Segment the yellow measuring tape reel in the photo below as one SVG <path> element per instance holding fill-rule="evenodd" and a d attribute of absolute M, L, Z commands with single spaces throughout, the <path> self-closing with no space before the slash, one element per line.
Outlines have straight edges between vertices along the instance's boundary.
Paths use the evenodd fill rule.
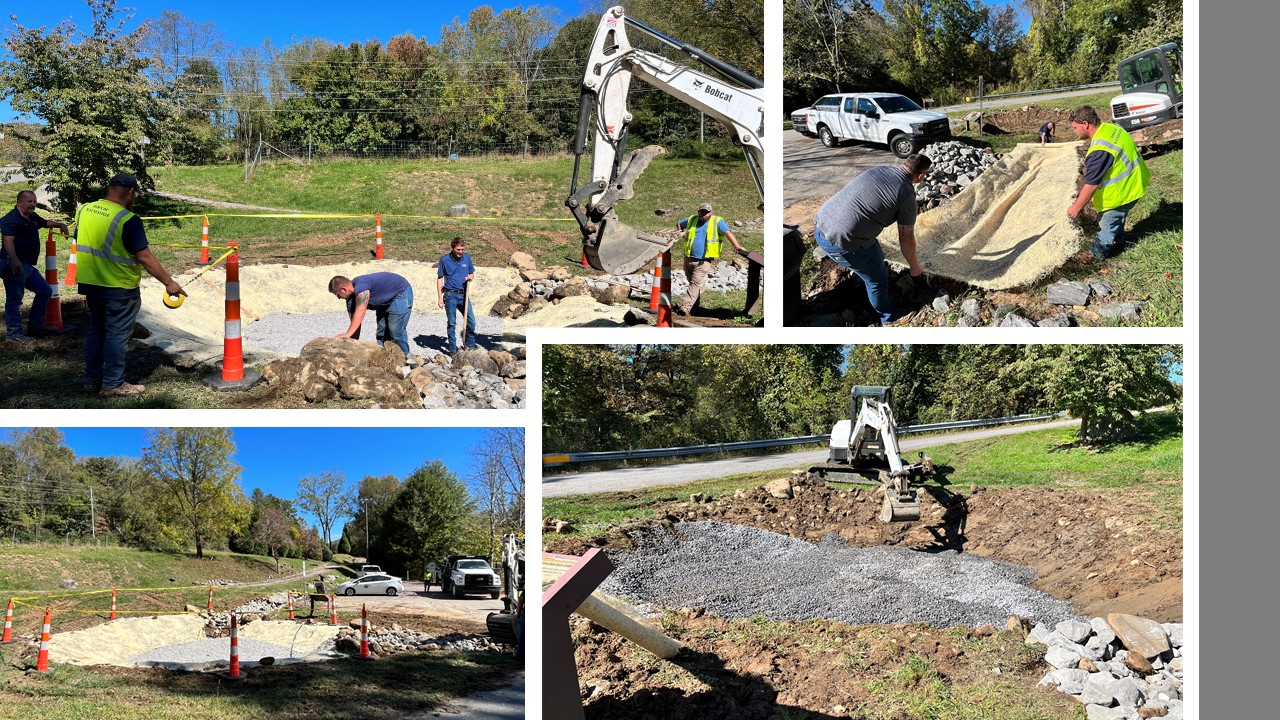
<path fill-rule="evenodd" d="M 237 251 L 238 248 L 230 248 L 221 256 L 184 283 L 181 287 L 184 287 L 198 278 Z M 165 306 L 170 309 L 177 309 L 182 305 L 186 296 L 181 294 L 173 295 L 164 290 L 162 301 Z"/>

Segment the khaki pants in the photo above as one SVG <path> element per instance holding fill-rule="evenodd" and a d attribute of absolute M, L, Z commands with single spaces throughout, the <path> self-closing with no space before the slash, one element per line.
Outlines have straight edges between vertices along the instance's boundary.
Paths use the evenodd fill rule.
<path fill-rule="evenodd" d="M 684 269 L 689 285 L 681 305 L 682 310 L 686 313 L 691 312 L 699 298 L 702 284 L 715 265 L 716 260 L 701 260 L 685 257 L 684 262 Z"/>

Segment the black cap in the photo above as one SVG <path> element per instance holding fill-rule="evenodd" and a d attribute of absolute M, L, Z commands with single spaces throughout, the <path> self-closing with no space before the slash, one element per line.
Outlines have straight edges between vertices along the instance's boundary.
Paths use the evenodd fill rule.
<path fill-rule="evenodd" d="M 108 183 L 108 187 L 115 186 L 131 189 L 138 189 L 139 186 L 136 179 L 133 175 L 126 173 L 120 173 L 111 178 Z"/>

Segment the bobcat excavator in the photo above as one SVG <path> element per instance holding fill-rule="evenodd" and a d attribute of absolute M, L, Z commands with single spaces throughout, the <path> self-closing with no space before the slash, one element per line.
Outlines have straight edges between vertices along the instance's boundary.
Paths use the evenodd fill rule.
<path fill-rule="evenodd" d="M 494 642 L 516 646 L 518 641 L 518 619 L 523 610 L 520 604 L 520 594 L 523 588 L 525 565 L 524 539 L 514 534 L 508 534 L 503 537 L 502 565 L 501 569 L 504 609 L 500 612 L 490 613 L 486 619 L 487 630 Z"/>
<path fill-rule="evenodd" d="M 920 452 L 920 463 L 905 464 L 900 456 L 897 428 L 889 402 L 891 389 L 881 386 L 855 386 L 851 393 L 851 419 L 838 421 L 830 434 L 828 464 L 810 467 L 808 471 L 828 479 L 833 475 L 844 476 L 838 479 L 847 482 L 869 482 L 881 485 L 884 497 L 880 519 L 884 522 L 910 521 L 920 519 L 920 507 L 916 491 L 912 486 L 912 479 L 932 475 L 934 470 L 932 460 Z"/>
<path fill-rule="evenodd" d="M 743 71 L 627 17 L 622 6 L 614 6 L 603 14 L 596 30 L 582 83 L 573 175 L 566 205 L 582 228 L 584 256 L 593 268 L 614 274 L 633 274 L 671 246 L 674 241 L 624 225 L 615 213 L 615 202 L 633 197 L 633 184 L 656 156 L 666 153 L 661 146 L 649 146 L 626 155 L 626 141 L 631 115 L 627 109 L 627 97 L 633 75 L 723 123 L 735 144 L 742 147 L 757 187 L 763 199 L 762 170 L 763 161 L 764 97 L 763 82 Z M 630 27 L 684 53 L 727 79 L 717 79 L 632 45 L 626 32 Z M 593 132 L 590 180 L 580 184 L 581 160 Z"/>

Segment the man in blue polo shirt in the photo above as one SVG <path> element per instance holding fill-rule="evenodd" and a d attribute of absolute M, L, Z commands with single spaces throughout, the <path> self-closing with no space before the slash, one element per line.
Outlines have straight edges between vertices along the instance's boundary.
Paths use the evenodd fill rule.
<path fill-rule="evenodd" d="M 681 305 L 676 312 L 685 316 L 692 312 L 699 299 L 703 283 L 720 255 L 721 237 L 727 237 L 739 254 L 746 255 L 747 251 L 741 246 L 723 218 L 712 214 L 713 209 L 711 203 L 701 203 L 697 215 L 681 219 L 676 225 L 684 237 L 684 269 L 689 285 Z"/>
<path fill-rule="evenodd" d="M 56 227 L 65 233 L 68 226 L 64 223 L 47 221 L 35 212 L 36 196 L 32 190 L 23 190 L 18 193 L 15 208 L 0 219 L 0 235 L 3 239 L 3 249 L 0 253 L 0 273 L 5 291 L 5 322 L 8 340 L 21 341 L 28 337 L 39 337 L 50 334 L 44 324 L 47 305 L 53 291 L 37 266 L 41 253 L 39 230 L 51 226 Z M 33 291 L 33 300 L 29 315 L 26 336 L 22 333 L 21 304 L 25 290 Z"/>
<path fill-rule="evenodd" d="M 408 363 L 410 351 L 407 335 L 407 328 L 413 304 L 413 291 L 408 281 L 400 275 L 389 272 L 376 272 L 351 279 L 341 276 L 334 276 L 328 286 L 330 293 L 346 301 L 351 320 L 348 330 L 336 337 L 359 339 L 361 326 L 368 309 L 374 309 L 377 323 L 376 340 L 381 347 L 386 341 L 394 342 L 403 352 Z"/>
<path fill-rule="evenodd" d="M 465 300 L 467 283 L 474 279 L 475 269 L 470 255 L 465 252 L 465 244 L 461 237 L 455 237 L 451 242 L 451 252 L 441 257 L 438 267 L 438 275 L 437 286 L 439 307 L 446 309 L 448 354 L 457 353 L 456 326 L 455 310 L 465 303 L 466 333 L 464 344 L 466 349 L 476 349 L 476 320 L 471 303 Z"/>

